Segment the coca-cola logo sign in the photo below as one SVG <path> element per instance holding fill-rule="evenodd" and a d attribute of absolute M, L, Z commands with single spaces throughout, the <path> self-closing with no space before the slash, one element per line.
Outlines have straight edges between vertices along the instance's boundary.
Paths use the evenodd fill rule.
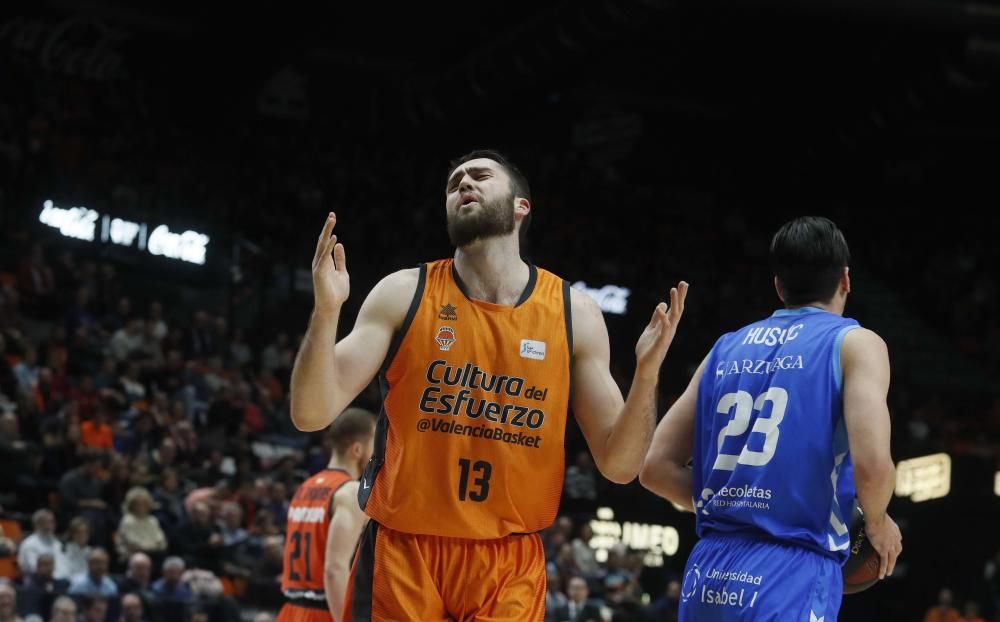
<path fill-rule="evenodd" d="M 129 221 L 106 214 L 102 215 L 94 210 L 83 206 L 59 207 L 51 200 L 44 200 L 39 222 L 58 230 L 62 236 L 90 242 L 97 241 L 99 229 L 99 241 L 125 247 L 131 247 L 150 254 L 204 266 L 210 237 L 206 234 L 194 231 L 172 232 L 167 225 L 161 224 L 157 226 Z"/>
<path fill-rule="evenodd" d="M 126 76 L 123 57 L 117 47 L 129 34 L 111 27 L 101 20 L 84 17 L 73 17 L 55 23 L 19 15 L 0 24 L 0 42 L 36 61 L 46 71 L 95 80 L 110 80 Z"/>

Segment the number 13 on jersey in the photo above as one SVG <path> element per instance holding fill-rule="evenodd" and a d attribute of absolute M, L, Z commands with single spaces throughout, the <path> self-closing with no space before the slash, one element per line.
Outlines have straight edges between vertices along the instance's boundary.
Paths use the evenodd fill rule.
<path fill-rule="evenodd" d="M 492 473 L 492 466 L 489 462 L 483 461 L 477 461 L 471 465 L 471 471 L 480 476 L 472 480 L 472 484 L 477 488 L 469 491 L 470 467 L 470 460 L 464 458 L 459 460 L 460 474 L 459 488 L 458 495 L 460 500 L 465 501 L 467 498 L 472 501 L 479 502 L 484 501 L 488 496 L 490 487 L 489 483 Z"/>

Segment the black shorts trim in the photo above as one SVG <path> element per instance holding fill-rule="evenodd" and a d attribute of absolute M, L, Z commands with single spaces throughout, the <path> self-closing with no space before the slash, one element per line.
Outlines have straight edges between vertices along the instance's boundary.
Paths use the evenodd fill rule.
<path fill-rule="evenodd" d="M 353 582 L 351 586 L 352 593 L 351 617 L 353 622 L 370 622 L 371 618 L 374 575 L 374 555 L 379 526 L 376 521 L 370 520 L 363 533 L 356 559 Z"/>

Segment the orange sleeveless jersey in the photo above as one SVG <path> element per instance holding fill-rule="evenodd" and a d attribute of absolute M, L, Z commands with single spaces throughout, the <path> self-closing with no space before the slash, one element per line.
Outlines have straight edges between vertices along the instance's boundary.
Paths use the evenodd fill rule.
<path fill-rule="evenodd" d="M 404 324 L 393 341 L 380 376 L 384 402 L 376 434 L 376 449 L 359 487 L 359 499 L 367 514 L 383 525 L 401 532 L 462 538 L 489 539 L 539 530 L 553 523 L 559 504 L 564 476 L 564 436 L 569 396 L 572 341 L 568 282 L 546 271 L 530 266 L 530 280 L 517 305 L 507 306 L 469 299 L 450 258 L 421 266 L 417 290 Z"/>
<path fill-rule="evenodd" d="M 281 589 L 289 599 L 303 598 L 309 600 L 324 601 L 324 562 L 329 524 L 332 518 L 332 508 L 333 496 L 341 486 L 352 479 L 348 473 L 339 469 L 324 469 L 303 482 L 291 501 L 287 516 L 287 521 Z"/>

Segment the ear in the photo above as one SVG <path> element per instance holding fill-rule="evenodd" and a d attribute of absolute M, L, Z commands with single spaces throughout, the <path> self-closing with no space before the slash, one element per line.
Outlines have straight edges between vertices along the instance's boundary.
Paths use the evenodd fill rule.
<path fill-rule="evenodd" d="M 530 203 L 527 199 L 519 197 L 515 197 L 515 206 L 514 210 L 516 215 L 519 215 L 521 219 L 525 218 L 529 214 L 532 209 Z"/>
<path fill-rule="evenodd" d="M 784 303 L 784 298 L 781 285 L 779 279 L 775 276 L 773 280 L 774 286 L 776 293 L 780 300 Z"/>
<path fill-rule="evenodd" d="M 849 267 L 844 267 L 840 285 L 842 290 L 845 295 L 851 293 L 851 282 L 849 274 Z"/>

